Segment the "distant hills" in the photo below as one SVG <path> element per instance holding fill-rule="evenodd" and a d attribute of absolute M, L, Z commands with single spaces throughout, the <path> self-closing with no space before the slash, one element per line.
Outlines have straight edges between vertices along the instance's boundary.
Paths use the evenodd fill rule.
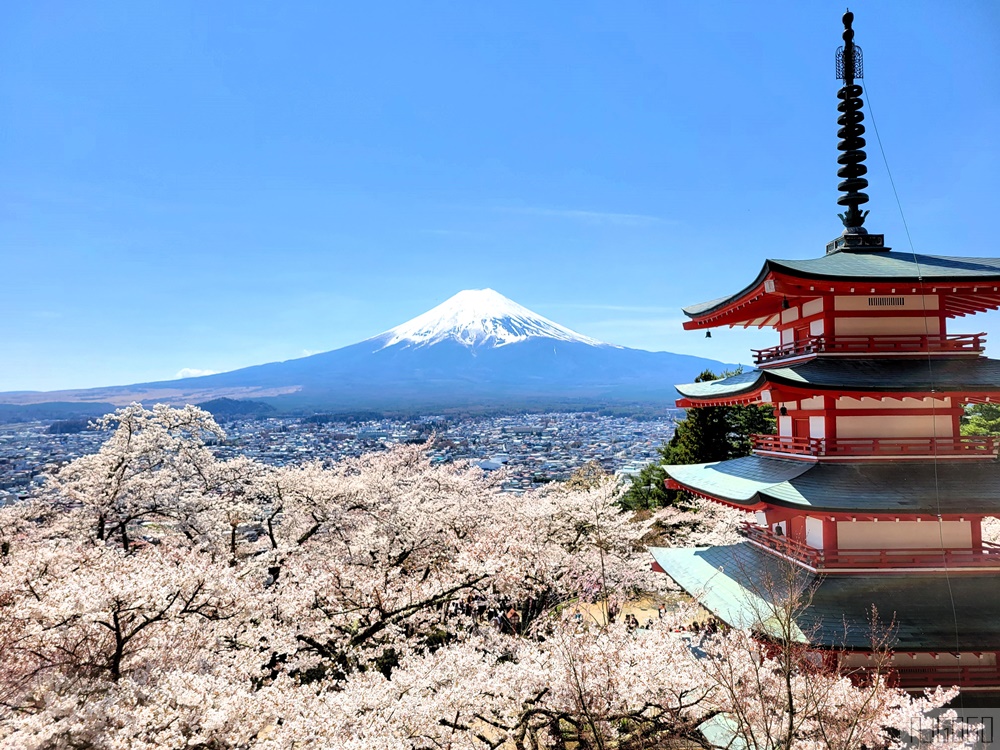
<path fill-rule="evenodd" d="M 531 311 L 490 289 L 462 291 L 429 311 L 382 334 L 336 350 L 289 361 L 265 364 L 209 376 L 75 391 L 0 393 L 0 419 L 16 407 L 26 407 L 31 414 L 52 413 L 54 418 L 76 417 L 73 408 L 100 413 L 129 402 L 206 403 L 232 416 L 271 410 L 287 413 L 378 411 L 384 413 L 423 413 L 455 410 L 480 411 L 591 408 L 607 405 L 642 405 L 672 407 L 677 396 L 673 383 L 690 382 L 704 369 L 720 371 L 734 366 L 698 357 L 625 348 L 584 336 Z M 248 399 L 258 403 L 245 406 L 237 403 Z"/>
<path fill-rule="evenodd" d="M 214 415 L 218 419 L 229 419 L 268 416 L 276 413 L 276 409 L 272 406 L 262 402 L 221 397 L 196 404 Z"/>
<path fill-rule="evenodd" d="M 52 393 L 36 393 L 26 394 L 18 391 L 17 399 L 31 396 L 40 399 L 38 402 L 2 403 L 10 394 L 0 393 L 0 423 L 19 421 L 46 421 L 85 418 L 96 418 L 114 410 L 117 406 L 110 402 L 92 401 L 45 401 L 46 397 L 57 397 L 64 392 Z"/>

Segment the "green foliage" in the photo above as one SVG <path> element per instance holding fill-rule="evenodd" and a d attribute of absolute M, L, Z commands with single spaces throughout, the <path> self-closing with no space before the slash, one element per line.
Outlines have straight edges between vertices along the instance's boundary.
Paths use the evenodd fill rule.
<path fill-rule="evenodd" d="M 641 470 L 639 474 L 631 477 L 631 484 L 619 503 L 624 509 L 635 510 L 665 506 L 672 503 L 675 492 L 667 490 L 665 486 L 666 475 L 662 461 L 649 464 Z M 659 450 L 662 456 L 668 445 L 664 444 Z"/>
<path fill-rule="evenodd" d="M 267 416 L 278 412 L 273 406 L 263 402 L 223 397 L 196 404 L 201 408 L 211 413 L 217 420 Z"/>
<path fill-rule="evenodd" d="M 992 403 L 972 404 L 965 407 L 965 413 L 962 418 L 960 428 L 961 435 L 974 436 L 983 436 L 1000 435 L 1000 405 Z"/>
<path fill-rule="evenodd" d="M 640 474 L 632 478 L 632 484 L 621 500 L 622 507 L 628 509 L 653 508 L 677 503 L 686 493 L 666 489 L 664 483 L 667 477 L 662 465 L 677 465 L 715 462 L 749 455 L 752 450 L 751 434 L 769 434 L 775 432 L 775 420 L 772 406 L 712 406 L 689 409 L 686 417 L 677 423 L 674 435 L 659 450 L 662 462 L 645 467 Z M 720 379 L 717 375 L 707 369 L 697 377 L 695 382 L 705 382 Z M 722 377 L 738 374 L 741 370 L 723 373 Z"/>

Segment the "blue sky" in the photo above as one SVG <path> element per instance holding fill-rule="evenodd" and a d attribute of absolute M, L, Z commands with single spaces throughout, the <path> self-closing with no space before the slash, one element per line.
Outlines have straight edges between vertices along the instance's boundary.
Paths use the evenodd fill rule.
<path fill-rule="evenodd" d="M 841 229 L 836 215 L 834 51 L 839 43 L 844 2 L 582 2 L 422 3 L 236 2 L 59 3 L 39 1 L 0 8 L 0 256 L 4 272 L 0 308 L 0 390 L 77 388 L 170 378 L 184 368 L 219 371 L 336 348 L 382 332 L 466 288 L 489 287 L 581 333 L 629 346 L 747 362 L 749 347 L 774 344 L 774 332 L 722 332 L 709 340 L 681 329 L 681 306 L 733 292 L 754 278 L 764 258 L 815 258 Z M 867 90 L 917 253 L 991 256 L 1000 253 L 994 225 L 1000 197 L 1000 5 L 991 0 L 950 2 L 853 2 Z M 895 250 L 909 248 L 874 136 L 869 150 L 871 231 L 883 231 Z M 995 314 L 952 322 L 954 332 L 989 330 L 1000 347 L 1000 323 Z"/>

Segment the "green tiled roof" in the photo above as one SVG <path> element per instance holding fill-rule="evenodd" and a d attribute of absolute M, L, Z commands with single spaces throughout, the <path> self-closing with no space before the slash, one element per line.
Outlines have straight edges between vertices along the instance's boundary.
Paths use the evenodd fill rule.
<path fill-rule="evenodd" d="M 735 396 L 755 391 L 765 380 L 764 370 L 751 370 L 738 374 L 712 381 L 675 385 L 676 390 L 686 397 L 697 399 L 708 399 Z"/>
<path fill-rule="evenodd" d="M 981 357 L 973 359 L 892 359 L 868 360 L 819 357 L 805 362 L 788 366 L 749 371 L 714 381 L 677 385 L 676 389 L 683 396 L 696 400 L 732 397 L 750 393 L 767 383 L 797 387 L 814 388 L 818 391 L 837 390 L 882 392 L 990 390 L 1000 390 L 1000 361 Z"/>
<path fill-rule="evenodd" d="M 1000 639 L 1000 574 L 966 574 L 950 577 L 926 575 L 910 576 L 875 575 L 816 578 L 803 571 L 799 572 L 773 556 L 746 543 L 712 548 L 653 548 L 649 550 L 659 566 L 707 609 L 734 627 L 751 627 L 775 636 L 773 609 L 768 603 L 774 591 L 780 596 L 790 588 L 804 587 L 811 592 L 811 604 L 795 614 L 796 637 L 801 641 L 832 648 L 865 649 L 871 647 L 868 624 L 872 605 L 883 623 L 895 622 L 895 650 L 934 651 L 977 650 Z"/>
<path fill-rule="evenodd" d="M 683 312 L 690 317 L 695 317 L 702 313 L 712 311 L 722 306 L 732 300 L 739 297 L 747 291 L 760 283 L 758 278 L 750 287 L 735 294 L 721 297 L 712 300 L 682 308 Z"/>
<path fill-rule="evenodd" d="M 771 590 L 783 596 L 788 589 L 786 583 L 809 583 L 813 578 L 804 571 L 790 581 L 785 569 L 773 564 L 778 558 L 759 554 L 757 549 L 745 543 L 722 547 L 704 548 L 650 548 L 650 553 L 661 568 L 704 607 L 733 627 L 761 630 L 772 636 L 778 637 L 781 633 L 773 631 L 773 617 L 766 590 L 751 582 L 767 580 L 775 584 Z M 809 640 L 801 629 L 794 635 L 801 643 Z"/>
<path fill-rule="evenodd" d="M 675 385 L 676 390 L 683 396 L 694 399 L 701 400 L 736 396 L 752 392 L 765 383 L 765 375 L 763 370 L 752 370 L 716 380 L 686 384 Z"/>
<path fill-rule="evenodd" d="M 731 502 L 751 506 L 762 501 L 780 506 L 835 512 L 908 513 L 997 513 L 1000 509 L 1000 462 L 995 460 L 951 461 L 908 461 L 816 462 L 788 460 L 753 455 L 726 461 L 703 464 L 666 466 L 665 470 L 671 478 L 695 491 Z"/>
<path fill-rule="evenodd" d="M 666 471 L 673 479 L 701 493 L 738 503 L 753 505 L 761 499 L 760 494 L 807 472 L 816 466 L 816 462 L 774 459 L 754 455 L 726 461 L 703 464 L 665 466 Z"/>
<path fill-rule="evenodd" d="M 905 280 L 931 282 L 958 279 L 987 279 L 1000 280 L 1000 258 L 990 257 L 978 258 L 920 255 L 905 252 L 887 251 L 866 253 L 838 252 L 811 259 L 799 260 L 766 260 L 773 270 L 816 279 Z"/>
<path fill-rule="evenodd" d="M 720 713 L 711 717 L 698 726 L 699 730 L 712 747 L 728 750 L 749 750 L 747 742 L 737 735 L 737 723 L 730 715 Z"/>
<path fill-rule="evenodd" d="M 836 252 L 818 258 L 801 260 L 767 260 L 757 278 L 744 289 L 734 294 L 684 308 L 685 315 L 695 317 L 719 309 L 757 286 L 772 272 L 785 273 L 799 278 L 839 280 L 915 282 L 919 280 L 928 283 L 978 279 L 1000 281 L 1000 258 L 972 258 L 920 255 L 903 252 L 886 251 L 866 253 Z"/>

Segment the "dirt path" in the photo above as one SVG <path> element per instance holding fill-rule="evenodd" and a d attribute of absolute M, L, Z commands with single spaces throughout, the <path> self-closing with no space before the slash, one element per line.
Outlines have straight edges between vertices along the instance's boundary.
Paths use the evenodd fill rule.
<path fill-rule="evenodd" d="M 665 605 L 666 611 L 673 611 L 679 603 L 691 601 L 683 594 L 676 594 L 663 597 L 645 597 L 627 602 L 623 605 L 617 614 L 618 621 L 630 614 L 634 615 L 641 626 L 645 626 L 649 620 L 657 621 L 659 617 L 658 610 L 661 603 Z M 594 603 L 581 602 L 570 607 L 570 613 L 579 612 L 585 620 L 603 625 L 606 624 L 604 605 L 600 602 Z"/>

